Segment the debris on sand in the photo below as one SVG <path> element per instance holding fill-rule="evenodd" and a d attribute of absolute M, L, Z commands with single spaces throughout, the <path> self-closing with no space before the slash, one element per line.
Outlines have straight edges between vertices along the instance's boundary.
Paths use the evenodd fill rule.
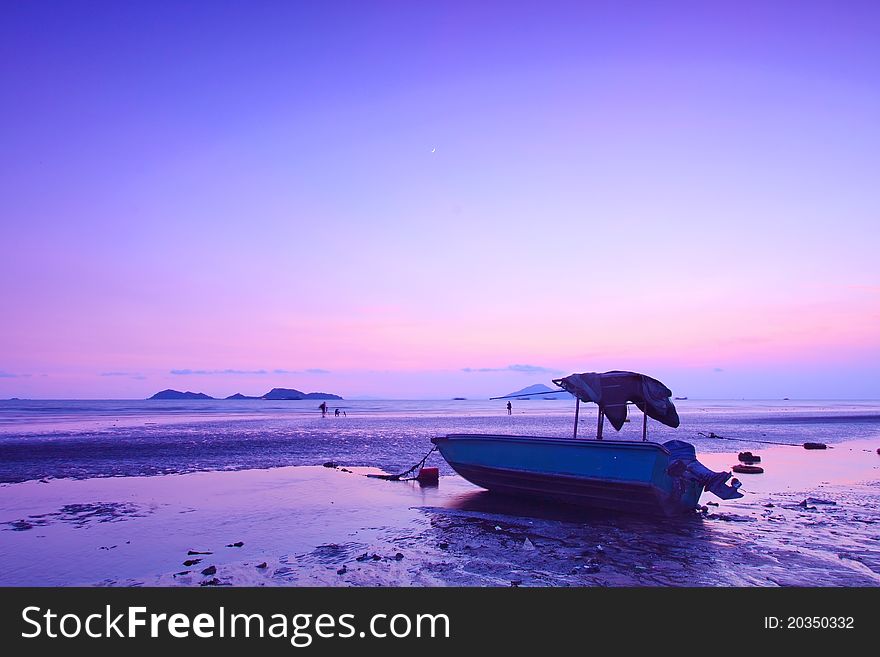
<path fill-rule="evenodd" d="M 745 451 L 738 454 L 738 460 L 743 463 L 748 464 L 752 464 L 761 462 L 761 457 L 752 453 L 751 451 Z"/>
<path fill-rule="evenodd" d="M 213 554 L 212 552 L 208 551 L 203 551 L 189 550 L 187 553 L 188 556 L 199 555 L 209 555 Z"/>
<path fill-rule="evenodd" d="M 226 547 L 232 547 L 239 548 L 243 546 L 244 542 L 242 541 L 238 541 L 240 542 L 230 543 L 232 544 L 227 544 Z"/>
<path fill-rule="evenodd" d="M 761 466 L 738 464 L 731 467 L 732 471 L 741 474 L 761 474 L 765 471 Z"/>
<path fill-rule="evenodd" d="M 830 500 L 811 497 L 807 497 L 796 505 L 795 508 L 802 508 L 808 510 L 816 510 L 816 505 L 827 505 L 836 506 L 837 502 Z"/>
<path fill-rule="evenodd" d="M 184 560 L 183 565 L 189 567 L 193 566 L 201 562 L 203 560 L 201 559 L 188 559 L 190 560 Z"/>
<path fill-rule="evenodd" d="M 34 525 L 30 523 L 25 520 L 19 520 L 6 523 L 10 527 L 9 531 L 26 531 L 32 529 Z"/>
<path fill-rule="evenodd" d="M 324 463 L 323 462 L 323 467 L 335 469 L 339 467 L 339 464 L 333 461 L 329 461 Z"/>
<path fill-rule="evenodd" d="M 806 506 L 807 504 L 820 505 L 834 505 L 838 504 L 834 501 L 820 498 L 808 497 L 800 504 Z"/>
<path fill-rule="evenodd" d="M 823 450 L 827 449 L 827 445 L 823 443 L 815 442 L 803 442 L 803 448 L 809 450 Z"/>
<path fill-rule="evenodd" d="M 403 553 L 399 552 L 398 552 L 394 555 L 394 559 L 398 561 L 402 560 L 404 557 Z"/>
<path fill-rule="evenodd" d="M 200 586 L 216 586 L 221 585 L 221 584 L 220 580 L 216 578 L 212 578 L 212 579 L 200 582 Z"/>
<path fill-rule="evenodd" d="M 217 570 L 216 566 L 213 566 L 213 565 L 206 568 L 201 571 L 202 575 L 208 576 L 216 574 Z"/>
<path fill-rule="evenodd" d="M 755 519 L 751 517 L 724 513 L 715 513 L 707 516 L 707 519 L 712 520 L 718 520 L 728 522 L 751 522 Z"/>
<path fill-rule="evenodd" d="M 255 567 L 258 569 L 266 569 L 269 567 L 268 566 L 267 562 L 262 562 Z"/>
<path fill-rule="evenodd" d="M 438 545 L 439 548 L 445 550 L 449 548 L 449 543 L 447 542 L 440 542 Z"/>
<path fill-rule="evenodd" d="M 511 580 L 510 582 L 510 586 L 513 587 L 518 587 L 522 584 L 522 580 Z"/>
<path fill-rule="evenodd" d="M 343 564 L 342 568 L 341 568 L 336 571 L 338 575 L 344 575 L 347 571 L 347 566 Z"/>
<path fill-rule="evenodd" d="M 528 539 L 530 538 L 526 538 L 523 543 L 522 545 L 522 549 L 528 551 L 532 551 L 536 550 L 536 548 L 534 544 Z"/>

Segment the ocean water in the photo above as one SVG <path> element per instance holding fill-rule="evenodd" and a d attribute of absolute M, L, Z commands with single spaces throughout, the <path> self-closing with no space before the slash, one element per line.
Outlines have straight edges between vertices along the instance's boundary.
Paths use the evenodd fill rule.
<path fill-rule="evenodd" d="M 442 478 L 438 487 L 368 479 L 358 465 L 399 473 L 420 460 L 431 447 L 430 437 L 455 431 L 571 436 L 575 405 L 569 401 L 513 401 L 514 415 L 508 416 L 503 401 L 339 401 L 341 415 L 322 418 L 315 402 L 249 401 L 3 401 L 0 407 L 0 585 L 137 585 L 200 586 L 208 581 L 199 569 L 212 564 L 222 585 L 469 586 L 720 586 L 878 586 L 880 563 L 876 529 L 880 524 L 880 402 L 679 401 L 682 426 L 675 431 L 651 421 L 648 435 L 657 442 L 675 437 L 694 442 L 706 467 L 723 471 L 736 462 L 736 451 L 748 449 L 761 453 L 765 474 L 742 477 L 742 499 L 726 501 L 704 495 L 705 513 L 673 519 L 610 514 L 492 495 L 455 476 Z M 641 438 L 641 415 L 636 412 L 618 435 L 606 423 L 606 435 L 636 440 Z M 596 408 L 582 405 L 580 433 L 586 440 L 595 434 Z M 822 452 L 799 448 L 804 441 L 826 442 L 833 448 Z M 206 551 L 198 568 L 189 568 L 190 550 Z M 428 462 L 452 474 L 438 454 Z M 319 467 L 332 460 L 348 468 Z M 711 431 L 731 440 L 707 439 Z"/>
<path fill-rule="evenodd" d="M 181 401 L 107 400 L 72 401 L 0 400 L 0 482 L 19 482 L 36 479 L 128 476 L 321 464 L 333 460 L 341 465 L 377 467 L 389 472 L 399 472 L 419 461 L 431 447 L 430 437 L 452 433 L 493 433 L 568 437 L 573 434 L 574 406 L 573 401 L 513 400 L 513 415 L 507 416 L 504 401 L 330 401 L 330 414 L 322 419 L 316 401 L 208 400 Z M 676 402 L 682 422 L 677 430 L 649 421 L 649 439 L 659 442 L 675 438 L 695 443 L 698 453 L 761 449 L 767 443 L 801 444 L 806 441 L 833 444 L 848 440 L 880 437 L 880 401 L 716 401 L 683 400 Z M 637 440 L 641 438 L 641 416 L 635 408 L 619 434 L 606 422 L 605 436 Z M 594 437 L 597 417 L 595 406 L 581 405 L 579 437 Z M 435 456 L 431 463 L 452 474 L 441 458 Z M 705 437 L 710 433 L 725 439 Z"/>

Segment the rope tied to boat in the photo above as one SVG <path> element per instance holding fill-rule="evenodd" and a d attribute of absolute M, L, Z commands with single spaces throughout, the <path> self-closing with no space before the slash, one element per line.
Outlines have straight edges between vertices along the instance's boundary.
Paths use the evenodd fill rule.
<path fill-rule="evenodd" d="M 381 479 L 391 481 L 405 481 L 417 479 L 415 477 L 406 477 L 415 471 L 419 470 L 425 463 L 432 453 L 437 450 L 436 444 L 418 463 L 402 473 L 390 475 L 368 474 L 366 475 L 367 477 Z"/>
<path fill-rule="evenodd" d="M 825 449 L 828 447 L 823 443 L 810 443 L 810 442 L 799 444 L 774 441 L 760 440 L 749 438 L 738 438 L 726 437 L 718 435 L 713 432 L 708 433 L 700 432 L 696 433 L 709 439 L 725 440 L 738 442 L 742 442 L 763 444 L 783 446 L 802 447 L 808 449 Z"/>

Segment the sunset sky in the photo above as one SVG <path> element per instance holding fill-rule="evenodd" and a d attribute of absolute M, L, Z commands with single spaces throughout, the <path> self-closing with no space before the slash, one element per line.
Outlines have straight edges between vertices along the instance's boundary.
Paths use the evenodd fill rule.
<path fill-rule="evenodd" d="M 215 395 L 260 394 L 275 386 L 334 392 L 348 397 L 433 398 L 501 394 L 572 371 L 639 370 L 661 379 L 678 394 L 708 398 L 879 398 L 880 360 L 880 2 L 583 2 L 5 2 L 0 16 L 0 398 L 141 398 L 167 387 Z"/>

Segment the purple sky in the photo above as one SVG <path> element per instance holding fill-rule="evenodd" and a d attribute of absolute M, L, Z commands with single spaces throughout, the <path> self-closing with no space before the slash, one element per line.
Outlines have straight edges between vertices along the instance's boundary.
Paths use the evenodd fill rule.
<path fill-rule="evenodd" d="M 0 397 L 143 397 L 163 388 L 259 394 L 274 386 L 401 398 L 499 395 L 571 371 L 639 369 L 692 397 L 880 398 L 880 238 L 880 2 L 600 2 L 551 3 L 37 2 L 5 3 L 0 22 L 0 223 Z"/>

